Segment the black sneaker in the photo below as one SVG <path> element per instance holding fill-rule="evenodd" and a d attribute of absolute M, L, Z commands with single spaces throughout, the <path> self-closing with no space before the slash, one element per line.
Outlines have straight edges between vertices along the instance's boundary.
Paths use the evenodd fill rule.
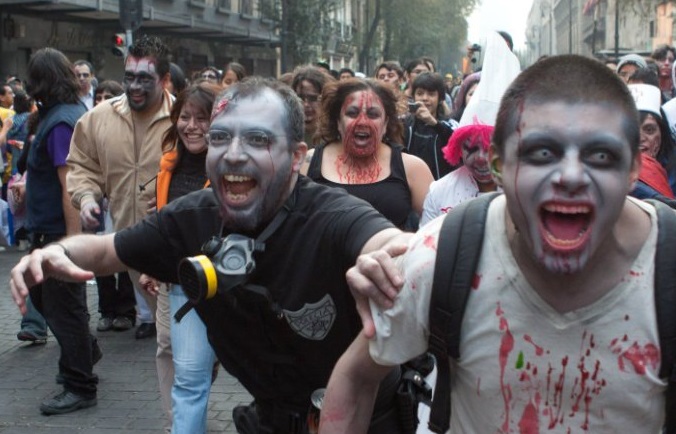
<path fill-rule="evenodd" d="M 155 323 L 143 323 L 136 329 L 135 336 L 136 339 L 143 339 L 152 337 L 156 336 L 156 327 Z"/>
<path fill-rule="evenodd" d="M 24 330 L 17 333 L 17 340 L 25 342 L 30 342 L 35 345 L 39 345 L 46 344 L 47 336 L 39 336 L 32 332 Z"/>
<path fill-rule="evenodd" d="M 96 397 L 90 398 L 65 390 L 63 392 L 43 402 L 40 407 L 40 411 L 46 415 L 63 414 L 72 412 L 79 409 L 91 407 L 96 405 L 97 401 Z"/>

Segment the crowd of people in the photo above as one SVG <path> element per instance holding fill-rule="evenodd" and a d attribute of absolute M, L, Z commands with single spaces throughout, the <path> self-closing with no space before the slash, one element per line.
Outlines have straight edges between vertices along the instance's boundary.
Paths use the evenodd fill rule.
<path fill-rule="evenodd" d="M 410 361 L 426 356 L 435 327 L 431 314 L 439 300 L 433 293 L 435 270 L 447 258 L 438 257 L 446 215 L 489 193 L 499 192 L 488 208 L 485 224 L 476 214 L 463 217 L 485 231 L 458 338 L 463 357 L 449 356 L 450 371 L 440 376 L 451 384 L 450 432 L 538 432 L 538 426 L 557 432 L 658 432 L 667 422 L 676 379 L 655 313 L 656 252 L 675 226 L 643 198 L 676 207 L 674 48 L 661 46 L 650 59 L 632 53 L 612 65 L 574 55 L 543 58 L 522 72 L 507 33 L 487 36 L 481 60 L 459 80 L 438 73 L 433 59 L 423 56 L 405 64 L 390 60 L 380 63 L 369 77 L 345 67 L 337 72 L 325 64 L 303 65 L 277 79 L 252 76 L 236 61 L 220 69 L 209 65 L 187 78 L 179 66 L 169 61 L 169 49 L 159 38 L 142 36 L 129 49 L 121 82 L 96 79 L 93 65 L 47 47 L 32 54 L 25 83 L 12 77 L 0 86 L 0 132 L 13 220 L 12 243 L 27 239 L 32 251 L 12 269 L 10 287 L 23 316 L 18 338 L 38 345 L 45 342 L 50 329 L 61 350 L 56 379 L 64 390 L 39 406 L 44 415 L 62 414 L 97 405 L 98 377 L 93 368 L 105 352 L 90 329 L 83 282 L 96 279 L 99 297 L 98 333 L 135 329 L 136 339 L 156 337 L 158 386 L 170 433 L 206 433 L 209 392 L 221 365 L 251 393 L 255 401 L 232 411 L 238 433 L 405 433 L 419 416 L 404 414 L 401 386 L 413 368 Z M 321 406 L 321 426 L 308 409 Z M 314 399 L 327 388 L 322 406 Z"/>

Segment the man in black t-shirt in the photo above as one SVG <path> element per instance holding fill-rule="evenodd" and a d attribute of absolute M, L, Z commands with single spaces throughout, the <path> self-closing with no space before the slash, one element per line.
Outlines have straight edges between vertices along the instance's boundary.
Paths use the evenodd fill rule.
<path fill-rule="evenodd" d="M 259 237 L 284 208 L 281 224 L 265 240 L 265 250 L 254 252 L 255 269 L 248 277 L 248 286 L 239 286 L 226 291 L 222 288 L 214 297 L 197 303 L 196 310 L 206 325 L 209 340 L 223 366 L 239 379 L 254 397 L 262 432 L 306 433 L 306 414 L 312 392 L 325 386 L 334 363 L 362 328 L 343 275 L 361 253 L 389 246 L 391 251 L 399 250 L 406 236 L 366 203 L 339 190 L 318 185 L 297 174 L 308 147 L 303 141 L 303 107 L 291 89 L 280 83 L 253 78 L 229 88 L 214 107 L 208 138 L 207 170 L 212 188 L 195 192 L 176 200 L 138 224 L 115 234 L 101 236 L 85 235 L 69 238 L 37 250 L 22 259 L 12 271 L 11 289 L 16 302 L 22 310 L 28 288 L 46 277 L 85 280 L 96 274 L 110 274 L 131 267 L 166 282 L 178 282 L 177 267 L 181 259 L 200 254 L 202 244 L 213 236 L 224 237 L 236 233 L 253 238 Z M 392 427 L 380 425 L 380 432 L 396 432 Z M 389 402 L 382 407 L 392 409 Z"/>

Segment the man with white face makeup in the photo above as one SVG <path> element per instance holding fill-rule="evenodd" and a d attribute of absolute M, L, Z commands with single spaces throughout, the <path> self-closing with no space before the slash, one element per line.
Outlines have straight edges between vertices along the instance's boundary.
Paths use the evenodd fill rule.
<path fill-rule="evenodd" d="M 107 198 L 114 230 L 118 231 L 139 221 L 145 217 L 149 202 L 155 198 L 155 179 L 160 164 L 162 138 L 171 124 L 170 113 L 174 98 L 164 89 L 170 81 L 168 49 L 159 38 L 145 36 L 138 39 L 129 48 L 123 80 L 124 94 L 101 103 L 82 117 L 76 126 L 67 160 L 69 168 L 67 184 L 73 205 L 80 210 L 80 220 L 85 231 L 98 227 L 101 214 L 100 204 L 104 194 Z M 156 299 L 146 294 L 138 285 L 139 275 L 134 272 L 129 275 L 136 289 L 133 293 L 126 285 L 119 285 L 116 299 L 111 301 L 117 311 L 112 323 L 114 330 L 126 330 L 132 328 L 136 319 L 133 303 L 135 295 L 140 323 L 134 335 L 138 339 L 155 337 L 156 332 L 155 314 L 157 310 L 157 339 L 158 343 L 157 366 L 165 413 L 172 414 L 170 393 L 173 382 L 173 368 L 169 338 L 169 305 L 166 291 L 161 291 Z"/>
<path fill-rule="evenodd" d="M 255 292 L 241 285 L 228 290 L 219 275 L 219 290 L 214 297 L 199 301 L 194 307 L 206 326 L 209 340 L 223 366 L 241 382 L 254 397 L 256 414 L 261 432 L 307 434 L 306 417 L 313 391 L 325 387 L 333 365 L 360 330 L 359 318 L 344 277 L 346 271 L 360 253 L 395 245 L 404 235 L 366 203 L 340 190 L 316 184 L 298 174 L 308 147 L 303 141 L 303 105 L 292 89 L 278 82 L 252 77 L 229 88 L 214 105 L 208 138 L 207 171 L 212 188 L 200 190 L 175 200 L 138 224 L 114 234 L 101 236 L 84 235 L 63 240 L 22 259 L 12 272 L 12 291 L 18 306 L 23 308 L 27 287 L 49 275 L 56 275 L 78 280 L 131 267 L 166 282 L 178 282 L 178 264 L 182 259 L 200 254 L 203 244 L 212 237 L 225 238 L 235 233 L 257 239 L 274 222 L 280 223 L 264 241 L 265 247 L 252 253 L 256 268 L 248 276 L 247 285 L 258 285 Z M 380 417 L 379 433 L 397 433 L 395 418 Z M 391 401 L 386 401 L 380 414 L 393 415 Z M 393 399 L 394 388 L 383 387 L 384 400 Z"/>
<path fill-rule="evenodd" d="M 631 94 L 615 74 L 597 61 L 577 56 L 559 56 L 545 59 L 520 74 L 502 98 L 493 138 L 492 163 L 493 176 L 505 192 L 490 204 L 480 258 L 463 317 L 460 339 L 460 359 L 450 358 L 451 410 L 450 431 L 454 433 L 525 432 L 660 432 L 665 416 L 666 378 L 660 378 L 660 352 L 655 313 L 654 286 L 654 260 L 657 241 L 657 218 L 653 206 L 628 197 L 640 170 L 638 118 Z M 347 276 L 352 289 L 374 299 L 372 318 L 366 318 L 364 331 L 337 364 L 329 384 L 322 411 L 321 433 L 361 433 L 378 380 L 392 367 L 428 350 L 430 298 L 441 218 L 424 227 L 410 242 L 407 253 L 395 262 L 381 251 L 361 257 Z"/>

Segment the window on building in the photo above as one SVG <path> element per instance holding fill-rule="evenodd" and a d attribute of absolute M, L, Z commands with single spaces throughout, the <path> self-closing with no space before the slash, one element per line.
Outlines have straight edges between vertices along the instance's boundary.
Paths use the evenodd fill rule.
<path fill-rule="evenodd" d="M 227 10 L 231 10 L 232 8 L 231 1 L 233 0 L 219 0 L 218 2 L 218 6 L 223 9 Z"/>
<path fill-rule="evenodd" d="M 240 11 L 239 9 L 240 14 L 248 15 L 252 16 L 253 14 L 253 1 L 251 0 L 240 0 Z"/>

